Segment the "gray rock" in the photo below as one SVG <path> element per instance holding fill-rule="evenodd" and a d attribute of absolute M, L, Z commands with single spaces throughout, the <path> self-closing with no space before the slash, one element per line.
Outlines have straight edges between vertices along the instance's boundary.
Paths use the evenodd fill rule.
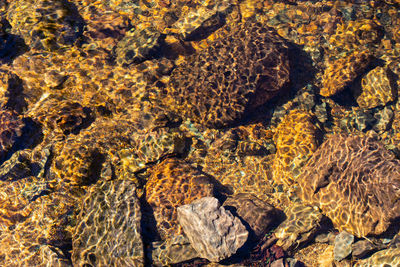
<path fill-rule="evenodd" d="M 188 237 L 192 245 L 201 257 L 205 258 L 213 262 L 218 262 L 232 255 L 247 241 L 248 233 L 244 225 L 240 222 L 239 218 L 235 217 L 228 211 L 221 207 L 217 199 L 212 197 L 206 197 L 195 201 L 190 204 L 181 206 L 177 209 L 178 213 L 178 220 L 184 231 Z"/>
<path fill-rule="evenodd" d="M 390 124 L 393 119 L 394 114 L 393 109 L 392 107 L 388 106 L 386 108 L 385 106 L 382 110 L 378 110 L 374 115 L 377 121 L 373 128 L 375 130 L 378 132 L 383 132 L 387 130 L 388 130 Z"/>
<path fill-rule="evenodd" d="M 340 261 L 348 256 L 352 253 L 352 244 L 354 241 L 354 236 L 344 231 L 343 231 L 336 236 L 335 241 L 334 254 L 334 258 L 336 261 Z"/>

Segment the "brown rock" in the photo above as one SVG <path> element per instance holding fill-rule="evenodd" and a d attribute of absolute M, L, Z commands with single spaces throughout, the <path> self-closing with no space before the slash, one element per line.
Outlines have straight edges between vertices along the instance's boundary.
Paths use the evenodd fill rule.
<path fill-rule="evenodd" d="M 202 257 L 214 262 L 218 262 L 234 254 L 246 241 L 248 236 L 248 232 L 238 218 L 233 216 L 230 212 L 221 207 L 217 199 L 210 197 L 206 197 L 195 201 L 190 204 L 182 206 L 177 209 L 178 213 L 178 220 L 189 239 L 192 245 Z"/>
<path fill-rule="evenodd" d="M 216 127 L 226 126 L 240 119 L 247 110 L 252 109 L 263 104 L 277 94 L 289 79 L 289 67 L 286 46 L 280 37 L 270 29 L 264 27 L 259 23 L 248 21 L 234 27 L 229 35 L 216 41 L 206 49 L 189 57 L 186 63 L 179 65 L 172 73 L 165 101 L 165 105 L 175 110 L 184 116 L 207 126 Z"/>
<path fill-rule="evenodd" d="M 330 97 L 341 91 L 354 80 L 357 76 L 361 74 L 368 65 L 370 61 L 370 55 L 366 52 L 355 52 L 347 57 L 341 58 L 329 63 L 323 75 L 322 80 L 322 87 L 320 91 L 320 94 L 325 97 Z"/>
<path fill-rule="evenodd" d="M 392 87 L 391 82 L 389 79 L 388 74 L 386 69 L 382 67 L 377 67 L 364 76 L 362 80 L 362 91 L 360 95 L 356 99 L 360 107 L 368 109 L 373 108 L 379 106 L 383 106 L 389 102 L 394 100 L 395 96 L 395 92 Z"/>
<path fill-rule="evenodd" d="M 302 191 L 301 196 L 304 201 L 320 207 L 323 213 L 331 219 L 335 227 L 341 231 L 346 231 L 360 237 L 370 234 L 379 234 L 385 231 L 392 220 L 400 216 L 400 208 L 397 204 L 400 197 L 400 161 L 372 137 L 364 137 L 352 135 L 333 135 L 322 144 L 305 166 L 299 182 Z"/>
<path fill-rule="evenodd" d="M 277 218 L 278 214 L 276 209 L 271 205 L 261 200 L 255 196 L 249 193 L 238 193 L 233 196 L 228 198 L 223 204 L 225 208 L 231 206 L 235 208 L 237 213 L 244 221 L 248 223 L 250 227 L 254 232 L 257 237 L 262 237 L 279 219 Z"/>

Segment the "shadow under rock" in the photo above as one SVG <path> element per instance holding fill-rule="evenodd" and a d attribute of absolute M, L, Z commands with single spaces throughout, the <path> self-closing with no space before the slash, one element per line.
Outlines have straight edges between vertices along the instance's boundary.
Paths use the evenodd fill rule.
<path fill-rule="evenodd" d="M 273 98 L 263 105 L 252 111 L 239 122 L 239 125 L 243 125 L 260 122 L 270 122 L 274 111 L 277 107 L 281 106 L 294 98 L 299 91 L 307 85 L 312 83 L 318 70 L 313 65 L 312 57 L 305 52 L 301 46 L 292 43 L 288 43 L 288 54 L 290 70 L 289 76 L 290 80 L 288 84 Z"/>

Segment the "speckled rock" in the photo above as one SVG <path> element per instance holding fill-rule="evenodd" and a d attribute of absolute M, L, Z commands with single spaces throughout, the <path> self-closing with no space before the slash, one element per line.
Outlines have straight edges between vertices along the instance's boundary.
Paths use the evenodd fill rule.
<path fill-rule="evenodd" d="M 311 113 L 306 111 L 298 110 L 292 110 L 289 114 L 284 117 L 278 126 L 274 135 L 274 139 L 277 150 L 273 164 L 273 178 L 277 184 L 291 185 L 296 182 L 298 176 L 299 176 L 301 169 L 317 148 L 319 140 L 318 134 L 319 130 L 315 124 Z"/>
<path fill-rule="evenodd" d="M 91 265 L 124 266 L 144 266 L 144 255 L 141 234 L 141 214 L 139 201 L 136 195 L 135 185 L 132 181 L 124 180 L 110 181 L 102 182 L 91 187 L 84 199 L 78 219 L 73 238 L 72 263 L 77 266 Z"/>
<path fill-rule="evenodd" d="M 289 68 L 285 45 L 281 38 L 269 29 L 265 28 L 260 24 L 248 21 L 235 27 L 229 35 L 216 41 L 209 47 L 189 57 L 186 63 L 181 64 L 172 72 L 167 95 L 164 104 L 184 116 L 202 124 L 213 127 L 222 127 L 233 123 L 244 116 L 246 111 L 261 105 L 273 97 L 289 81 Z"/>
<path fill-rule="evenodd" d="M 318 229 L 317 225 L 321 222 L 322 214 L 315 208 L 298 203 L 293 203 L 284 210 L 284 212 L 287 217 L 277 228 L 274 232 L 274 234 L 278 239 L 277 245 L 281 246 L 285 251 L 289 250 L 289 251 L 310 240 L 313 238 Z"/>
<path fill-rule="evenodd" d="M 77 39 L 82 34 L 84 23 L 78 12 L 76 7 L 72 3 L 65 0 L 47 1 L 49 0 L 30 0 L 28 1 L 13 1 L 8 8 L 7 18 L 12 27 L 12 33 L 17 34 L 22 36 L 27 44 L 32 48 L 38 49 L 55 50 L 69 45 L 73 45 Z"/>
<path fill-rule="evenodd" d="M 382 110 L 378 110 L 374 115 L 376 122 L 374 126 L 373 125 L 373 129 L 380 133 L 384 132 L 388 130 L 392 124 L 394 117 L 393 107 L 389 106 L 386 107 L 385 106 Z"/>
<path fill-rule="evenodd" d="M 249 193 L 239 193 L 227 198 L 227 200 L 223 203 L 223 207 L 228 210 L 230 210 L 230 206 L 234 208 L 237 215 L 247 223 L 254 232 L 255 236 L 259 238 L 263 237 L 271 228 L 275 224 L 279 221 L 278 214 L 277 210 L 271 205 L 259 199 L 255 196 Z"/>
<path fill-rule="evenodd" d="M 192 246 L 197 250 L 200 256 L 214 262 L 218 262 L 234 254 L 246 241 L 248 237 L 248 233 L 245 227 L 238 218 L 233 216 L 230 212 L 221 207 L 217 199 L 210 197 L 206 197 L 201 199 L 193 201 L 192 203 L 178 207 L 178 221 L 191 242 Z"/>
<path fill-rule="evenodd" d="M 340 261 L 348 256 L 352 253 L 352 245 L 354 241 L 354 236 L 344 231 L 338 234 L 335 238 L 334 258 L 336 261 Z"/>
<path fill-rule="evenodd" d="M 388 74 L 386 69 L 382 67 L 377 67 L 365 75 L 362 79 L 362 91 L 360 95 L 356 99 L 360 107 L 367 109 L 373 108 L 379 106 L 384 106 L 389 102 L 394 100 L 396 93 L 392 87 L 392 83 L 389 79 Z"/>
<path fill-rule="evenodd" d="M 138 24 L 136 28 L 126 33 L 125 37 L 119 41 L 117 45 L 115 50 L 117 63 L 121 65 L 137 64 L 142 62 L 146 60 L 161 56 L 161 47 L 163 44 L 165 36 L 156 30 L 152 25 L 146 24 Z"/>
<path fill-rule="evenodd" d="M 332 62 L 329 62 L 324 72 L 322 79 L 322 87 L 320 91 L 320 94 L 325 97 L 332 96 L 341 91 L 355 79 L 359 75 L 363 72 L 368 65 L 370 61 L 370 55 L 366 52 L 354 52 L 354 53 L 346 57 L 338 59 Z"/>
<path fill-rule="evenodd" d="M 400 211 L 397 204 L 400 172 L 399 161 L 377 141 L 372 137 L 365 137 L 353 135 L 348 136 L 335 134 L 328 139 L 317 150 L 304 168 L 299 184 L 302 191 L 301 196 L 304 201 L 320 207 L 325 215 L 331 219 L 335 227 L 341 231 L 346 231 L 359 237 L 365 236 L 369 234 L 379 234 L 385 231 L 392 220 L 400 216 Z"/>

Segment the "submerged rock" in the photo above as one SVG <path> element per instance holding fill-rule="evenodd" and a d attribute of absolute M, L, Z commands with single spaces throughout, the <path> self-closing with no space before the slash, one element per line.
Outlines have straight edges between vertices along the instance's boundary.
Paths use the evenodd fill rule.
<path fill-rule="evenodd" d="M 141 214 L 139 201 L 136 195 L 136 190 L 134 182 L 126 180 L 105 181 L 91 187 L 83 202 L 82 209 L 78 217 L 78 221 L 73 238 L 73 242 L 72 261 L 74 265 L 79 266 L 89 265 L 94 266 L 144 266 L 144 254 L 141 233 Z"/>
<path fill-rule="evenodd" d="M 166 105 L 184 116 L 207 126 L 216 127 L 223 127 L 235 122 L 244 116 L 245 112 L 265 103 L 279 92 L 289 79 L 289 66 L 286 46 L 281 38 L 271 30 L 258 23 L 247 21 L 234 28 L 229 35 L 216 41 L 206 49 L 189 57 L 186 63 L 181 64 L 172 72 L 167 94 Z"/>
<path fill-rule="evenodd" d="M 354 236 L 346 232 L 340 232 L 335 238 L 334 257 L 335 261 L 340 261 L 348 256 L 352 253 L 352 245 L 354 241 Z"/>
<path fill-rule="evenodd" d="M 191 242 L 192 246 L 197 250 L 200 256 L 214 262 L 218 262 L 234 254 L 247 241 L 248 233 L 244 225 L 240 222 L 239 218 L 235 217 L 228 211 L 221 207 L 217 199 L 210 197 L 207 197 L 194 201 L 190 204 L 181 206 L 177 209 L 178 213 L 178 221 Z"/>
<path fill-rule="evenodd" d="M 301 196 L 304 201 L 320 207 L 323 213 L 331 219 L 335 227 L 341 231 L 346 231 L 359 237 L 365 236 L 369 234 L 379 234 L 385 231 L 390 224 L 392 220 L 400 216 L 400 208 L 397 204 L 399 198 L 400 176 L 400 163 L 391 152 L 385 149 L 383 145 L 371 137 L 365 137 L 353 135 L 337 135 L 330 136 L 317 150 L 304 168 L 299 183 L 301 190 Z"/>

